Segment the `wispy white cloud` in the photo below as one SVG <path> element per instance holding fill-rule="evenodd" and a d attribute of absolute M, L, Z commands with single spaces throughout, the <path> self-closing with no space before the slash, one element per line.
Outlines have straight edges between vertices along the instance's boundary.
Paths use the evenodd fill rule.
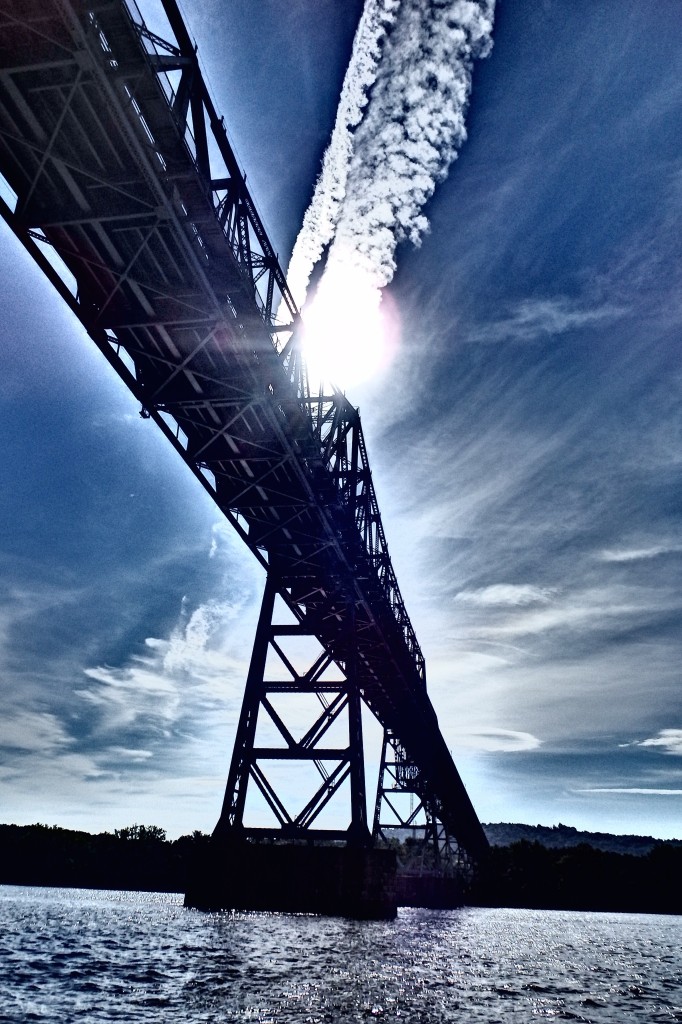
<path fill-rule="evenodd" d="M 682 544 L 674 543 L 658 543 L 650 546 L 614 549 L 606 549 L 600 552 L 599 556 L 602 561 L 620 563 L 642 561 L 657 558 L 662 555 L 682 552 Z"/>
<path fill-rule="evenodd" d="M 526 342 L 564 334 L 571 331 L 617 320 L 625 314 L 625 308 L 606 301 L 590 307 L 578 301 L 559 296 L 552 298 L 524 298 L 504 317 L 471 327 L 464 336 L 464 340 L 471 342 L 494 343 L 507 341 Z"/>
<path fill-rule="evenodd" d="M 84 669 L 91 686 L 75 688 L 75 693 L 97 711 L 96 733 L 128 735 L 131 731 L 142 727 L 148 734 L 169 738 L 180 725 L 194 718 L 203 719 L 203 726 L 208 728 L 216 713 L 224 710 L 226 699 L 226 680 L 245 674 L 244 661 L 233 653 L 233 638 L 231 629 L 243 608 L 240 602 L 210 600 L 189 612 L 185 599 L 179 621 L 168 639 L 146 638 L 146 653 L 133 655 L 121 666 L 97 666 Z M 121 743 L 121 749 L 128 749 L 127 744 Z"/>
<path fill-rule="evenodd" d="M 287 274 L 288 283 L 295 301 L 299 307 L 303 304 L 312 271 L 335 232 L 342 203 L 346 194 L 347 179 L 353 145 L 353 132 L 361 120 L 367 103 L 368 91 L 375 81 L 385 35 L 395 18 L 400 5 L 400 0 L 367 0 L 355 36 L 350 62 L 344 80 L 331 139 L 323 158 L 322 168 L 293 250 Z"/>
<path fill-rule="evenodd" d="M 592 787 L 588 788 L 582 788 L 573 790 L 574 792 L 579 793 L 608 794 L 625 794 L 649 796 L 682 796 L 682 789 L 644 788 L 646 787 Z"/>
<path fill-rule="evenodd" d="M 486 56 L 492 48 L 493 0 L 425 4 L 418 0 L 403 0 L 399 15 L 386 42 L 367 112 L 355 135 L 346 194 L 329 257 L 328 272 L 332 274 L 335 261 L 358 261 L 379 289 L 392 279 L 395 269 L 395 249 L 400 242 L 408 240 L 417 245 L 429 225 L 422 209 L 446 174 L 466 137 L 465 118 L 471 87 L 473 58 Z"/>
<path fill-rule="evenodd" d="M 121 651 L 119 663 L 91 662 L 91 645 L 65 649 L 63 640 L 55 635 L 54 620 L 91 601 L 87 584 L 74 588 L 13 583 L 10 593 L 0 595 L 0 685 L 4 709 L 0 721 L 0 805 L 4 819 L 22 823 L 43 820 L 82 824 L 89 828 L 116 817 L 120 825 L 128 823 L 147 792 L 161 791 L 170 772 L 180 790 L 192 791 L 195 779 L 207 779 L 213 772 L 213 788 L 197 795 L 202 808 L 190 801 L 181 813 L 192 827 L 213 827 L 218 811 L 230 741 L 238 716 L 255 620 L 254 585 L 260 582 L 248 561 L 234 582 L 236 540 L 217 528 L 212 532 L 216 546 L 209 578 L 220 596 L 194 605 L 184 599 L 177 622 L 168 634 L 148 637 L 142 650 Z M 176 803 L 167 793 L 163 807 L 149 800 L 149 820 L 159 820 L 173 833 L 183 827 L 174 819 Z M 123 591 L 121 607 L 130 608 L 130 592 L 119 576 L 115 582 Z M 9 580 L 24 577 L 18 571 L 7 574 Z M 118 639 L 107 649 L 121 649 Z M 199 815 L 192 826 L 191 813 Z M 114 635 L 127 624 L 118 624 Z M 41 623 L 39 635 L 33 623 Z"/>
<path fill-rule="evenodd" d="M 180 671 L 195 672 L 203 668 L 203 675 L 217 655 L 223 668 L 225 667 L 225 653 L 224 646 L 225 636 L 231 624 L 235 622 L 243 608 L 241 603 L 227 601 L 211 600 L 199 606 L 188 615 L 184 606 L 182 622 L 173 631 L 163 654 L 163 668 L 165 673 L 174 674 Z"/>
<path fill-rule="evenodd" d="M 209 550 L 209 558 L 213 559 L 224 553 L 228 555 L 234 550 L 234 532 L 231 526 L 224 520 L 219 520 L 212 524 L 211 531 L 211 542 Z"/>
<path fill-rule="evenodd" d="M 57 753 L 74 742 L 66 731 L 63 724 L 54 713 L 9 707 L 5 705 L 0 723 L 0 750 L 11 751 Z"/>
<path fill-rule="evenodd" d="M 668 728 L 660 730 L 657 735 L 635 743 L 636 746 L 661 748 L 664 753 L 678 756 L 682 756 L 682 728 Z"/>
<path fill-rule="evenodd" d="M 513 614 L 499 616 L 485 624 L 477 625 L 468 634 L 491 639 L 545 634 L 553 630 L 578 630 L 582 632 L 618 628 L 619 622 L 626 628 L 628 620 L 635 621 L 640 617 L 657 613 L 667 607 L 671 611 L 679 606 L 679 600 L 676 594 L 663 594 L 645 587 L 604 587 L 575 589 L 550 604 L 546 601 L 510 601 L 505 602 L 481 601 L 477 603 L 490 606 L 506 604 L 512 608 Z"/>
<path fill-rule="evenodd" d="M 469 100 L 473 60 L 491 52 L 494 0 L 454 0 L 437 4 L 425 4 L 420 0 L 404 0 L 399 4 L 383 0 L 367 0 L 342 94 L 338 117 L 315 193 L 294 250 L 288 276 L 297 303 L 302 304 L 311 271 L 326 245 L 331 244 L 320 290 L 330 295 L 338 313 L 344 281 L 360 272 L 370 293 L 389 284 L 395 271 L 395 250 L 406 239 L 417 246 L 429 224 L 422 210 L 448 171 L 466 137 L 465 116 Z"/>
<path fill-rule="evenodd" d="M 105 756 L 107 755 L 117 761 L 122 759 L 137 762 L 144 762 L 153 757 L 153 752 L 149 750 L 128 748 L 117 746 L 111 746 L 103 752 Z"/>
<path fill-rule="evenodd" d="M 529 584 L 495 584 L 485 587 L 472 590 L 462 590 L 456 594 L 455 601 L 468 604 L 482 606 L 523 606 L 549 603 L 556 593 L 556 589 L 536 586 Z"/>
<path fill-rule="evenodd" d="M 455 746 L 465 748 L 487 752 L 526 752 L 538 749 L 543 742 L 529 732 L 509 730 L 498 728 L 491 728 L 483 730 L 457 734 L 451 737 Z"/>

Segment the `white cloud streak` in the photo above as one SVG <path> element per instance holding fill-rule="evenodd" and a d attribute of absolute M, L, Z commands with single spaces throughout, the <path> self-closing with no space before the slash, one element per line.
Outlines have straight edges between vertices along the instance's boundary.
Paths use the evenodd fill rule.
<path fill-rule="evenodd" d="M 578 303 L 563 296 L 544 299 L 523 299 L 506 316 L 471 329 L 466 336 L 467 342 L 488 343 L 513 342 L 530 342 L 613 321 L 623 316 L 625 311 L 622 307 L 608 302 L 591 306 Z"/>
<path fill-rule="evenodd" d="M 168 639 L 146 638 L 146 654 L 133 656 L 121 667 L 100 666 L 84 669 L 91 684 L 74 691 L 98 713 L 97 734 L 124 736 L 141 726 L 148 735 L 168 738 L 197 714 L 207 727 L 216 715 L 224 715 L 226 679 L 244 676 L 246 666 L 231 653 L 232 627 L 243 607 L 238 603 L 210 600 L 188 613 L 184 601 L 180 621 Z M 125 759 L 146 760 L 146 752 L 120 744 L 115 749 L 124 752 Z"/>
<path fill-rule="evenodd" d="M 634 745 L 644 747 L 660 747 L 665 753 L 678 756 L 682 756 L 682 729 L 678 728 L 668 728 L 660 730 L 657 736 L 645 739 Z"/>
<path fill-rule="evenodd" d="M 666 789 L 635 787 L 599 787 L 595 788 L 586 788 L 573 790 L 579 793 L 604 794 L 623 794 L 653 796 L 682 796 L 682 789 Z"/>
<path fill-rule="evenodd" d="M 495 0 L 438 0 L 424 5 L 423 0 L 404 0 L 398 5 L 368 0 L 361 20 L 343 92 L 336 125 L 321 176 L 290 265 L 289 281 L 299 305 L 302 301 L 310 272 L 326 244 L 332 240 L 325 277 L 349 265 L 360 268 L 377 290 L 389 283 L 395 271 L 395 249 L 405 239 L 417 245 L 429 224 L 422 211 L 466 139 L 465 115 L 469 99 L 473 59 L 490 53 Z"/>
<path fill-rule="evenodd" d="M 490 53 L 494 4 L 485 0 L 480 3 L 459 1 L 425 4 L 420 0 L 405 0 L 387 42 L 365 118 L 356 133 L 348 177 L 348 185 L 328 263 L 331 272 L 336 260 L 359 259 L 379 287 L 385 286 L 394 275 L 396 245 L 406 239 L 417 245 L 429 225 L 421 210 L 447 172 L 466 136 L 464 119 L 469 99 L 473 58 Z"/>
<path fill-rule="evenodd" d="M 350 63 L 344 80 L 335 123 L 330 143 L 324 155 L 321 172 L 295 244 L 288 270 L 288 283 L 298 307 L 303 304 L 312 270 L 321 257 L 324 249 L 333 238 L 345 194 L 353 142 L 353 132 L 361 120 L 367 103 L 368 91 L 375 81 L 384 38 L 400 6 L 400 0 L 367 0 L 356 32 Z"/>
<path fill-rule="evenodd" d="M 667 607 L 670 611 L 678 609 L 679 600 L 675 594 L 666 594 L 639 587 L 604 586 L 580 590 L 576 588 L 559 600 L 550 603 L 548 597 L 543 600 L 494 600 L 485 598 L 488 588 L 472 594 L 479 599 L 469 602 L 477 606 L 519 608 L 514 614 L 488 619 L 488 623 L 469 629 L 468 636 L 494 640 L 509 637 L 527 637 L 544 634 L 556 630 L 576 631 L 584 635 L 594 630 L 627 628 L 629 622 L 637 621 L 643 616 L 652 615 Z"/>
<path fill-rule="evenodd" d="M 497 584 L 473 590 L 462 590 L 455 597 L 455 601 L 476 606 L 523 606 L 548 603 L 556 593 L 555 588 L 546 588 L 525 584 L 518 585 L 506 584 Z"/>
<path fill-rule="evenodd" d="M 490 728 L 478 731 L 455 735 L 453 739 L 455 746 L 487 752 L 526 752 L 538 749 L 542 741 L 529 732 L 497 728 Z"/>
<path fill-rule="evenodd" d="M 141 763 L 153 757 L 152 751 L 142 749 L 138 749 L 115 746 L 110 746 L 107 751 L 108 755 L 117 760 L 121 759 Z"/>
<path fill-rule="evenodd" d="M 57 717 L 51 713 L 5 707 L 0 726 L 0 750 L 35 752 L 49 750 L 55 753 L 69 746 L 71 741 Z"/>
<path fill-rule="evenodd" d="M 600 559 L 605 562 L 611 562 L 620 563 L 640 561 L 653 559 L 666 554 L 673 554 L 682 552 L 682 545 L 661 543 L 645 547 L 633 548 L 628 548 L 605 550 L 600 553 Z"/>

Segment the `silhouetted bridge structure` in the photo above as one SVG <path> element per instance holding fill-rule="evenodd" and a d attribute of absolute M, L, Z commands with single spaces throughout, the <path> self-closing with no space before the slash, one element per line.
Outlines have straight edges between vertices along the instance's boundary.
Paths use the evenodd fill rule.
<path fill-rule="evenodd" d="M 476 860 L 486 848 L 485 837 L 441 733 L 426 690 L 424 660 L 404 604 L 388 552 L 358 413 L 337 389 L 311 389 L 298 345 L 298 312 L 205 83 L 192 42 L 174 0 L 162 0 L 173 38 L 161 38 L 147 28 L 133 0 L 0 0 L 0 171 L 14 194 L 1 203 L 4 217 L 141 405 L 143 414 L 154 420 L 268 573 L 222 814 L 215 835 L 324 843 L 342 840 L 360 849 L 392 831 L 426 837 L 437 857 Z M 363 701 L 383 727 L 385 737 L 374 822 L 367 822 L 361 705 Z M 293 812 L 276 780 L 282 762 L 301 764 L 317 778 L 308 801 Z M 292 694 L 311 700 L 317 710 L 302 736 L 286 718 L 286 701 Z M 348 827 L 317 827 L 322 812 L 339 792 L 351 796 Z M 271 825 L 257 828 L 244 820 L 248 786 L 255 786 L 270 813 Z M 314 640 L 316 653 L 303 668 L 286 646 Z M 272 738 L 260 739 L 264 721 Z"/>

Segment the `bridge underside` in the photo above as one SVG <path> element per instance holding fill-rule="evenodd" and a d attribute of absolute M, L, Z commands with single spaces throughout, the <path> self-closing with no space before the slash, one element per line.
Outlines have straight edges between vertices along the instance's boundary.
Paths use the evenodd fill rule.
<path fill-rule="evenodd" d="M 161 39 L 147 30 L 133 0 L 0 0 L 0 170 L 13 196 L 0 202 L 4 217 L 140 403 L 142 414 L 154 420 L 268 573 L 268 587 L 288 608 L 295 630 L 317 639 L 327 663 L 339 667 L 344 687 L 325 690 L 319 675 L 294 674 L 301 692 L 315 692 L 323 709 L 312 734 L 300 739 L 280 720 L 278 759 L 318 762 L 323 786 L 302 817 L 276 811 L 278 794 L 269 796 L 283 836 L 312 838 L 320 801 L 347 777 L 353 794 L 350 835 L 367 836 L 364 790 L 358 758 L 358 701 L 364 702 L 392 738 L 398 738 L 404 763 L 410 765 L 409 786 L 444 832 L 474 859 L 486 849 L 485 837 L 442 735 L 426 690 L 424 663 L 390 561 L 358 413 L 339 391 L 311 392 L 297 343 L 297 310 L 202 76 L 195 50 L 173 0 L 162 0 L 173 39 Z M 271 791 L 257 774 L 262 757 L 246 722 L 238 742 L 219 832 L 243 826 L 240 808 L 247 779 L 255 780 L 264 796 Z M 342 710 L 349 718 L 347 747 L 326 749 L 318 742 Z M 261 675 L 247 690 L 244 714 L 272 707 Z"/>

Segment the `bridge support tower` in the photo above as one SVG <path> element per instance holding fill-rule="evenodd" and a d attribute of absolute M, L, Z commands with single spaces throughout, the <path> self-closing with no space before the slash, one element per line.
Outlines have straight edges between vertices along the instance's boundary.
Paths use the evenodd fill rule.
<path fill-rule="evenodd" d="M 395 850 L 397 858 L 396 894 L 399 905 L 413 906 L 455 907 L 460 906 L 473 879 L 474 863 L 466 851 L 440 820 L 430 789 L 425 785 L 419 768 L 409 757 L 399 737 L 386 727 L 384 731 L 372 833 L 376 844 Z"/>
<path fill-rule="evenodd" d="M 396 914 L 395 851 L 375 848 L 368 826 L 360 691 L 357 678 L 352 611 L 343 617 L 347 627 L 336 660 L 322 647 L 302 614 L 289 613 L 278 596 L 278 577 L 270 571 L 266 582 L 221 814 L 215 830 L 210 856 L 188 890 L 185 904 L 204 909 L 228 908 L 328 913 L 363 918 L 391 918 Z M 347 827 L 318 828 L 318 820 L 336 797 L 351 814 Z M 251 793 L 272 822 L 267 825 L 247 824 L 247 798 Z M 308 785 L 311 791 L 292 793 L 278 769 L 296 766 L 298 786 Z"/>
<path fill-rule="evenodd" d="M 343 657 L 335 662 L 330 653 L 322 648 L 301 612 L 278 616 L 290 621 L 277 621 L 277 579 L 271 571 L 267 577 L 221 815 L 214 833 L 224 839 L 258 838 L 294 841 L 316 839 L 344 841 L 355 846 L 368 846 L 372 843 L 367 821 L 361 701 L 357 678 L 352 613 L 346 617 Z M 312 790 L 302 807 L 293 810 L 277 785 L 277 767 L 294 762 L 301 768 L 300 777 L 316 780 Z M 350 790 L 350 820 L 346 829 L 315 829 L 316 820 L 345 784 Z M 248 788 L 255 787 L 275 821 L 274 827 L 249 827 L 243 822 Z M 308 723 L 301 729 L 300 720 L 307 711 Z"/>

